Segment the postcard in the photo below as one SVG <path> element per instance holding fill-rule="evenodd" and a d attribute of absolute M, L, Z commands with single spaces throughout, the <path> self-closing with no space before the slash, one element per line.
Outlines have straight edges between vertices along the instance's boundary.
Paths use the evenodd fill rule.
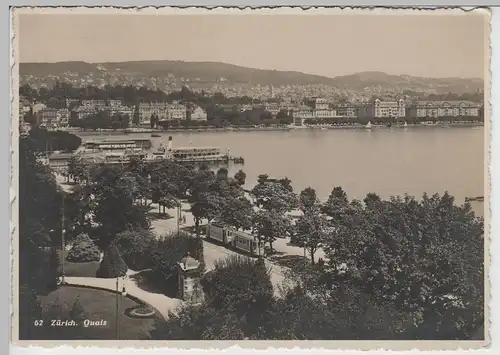
<path fill-rule="evenodd" d="M 342 349 L 477 349 L 489 345 L 489 194 L 488 151 L 490 136 L 490 12 L 486 9 L 395 9 L 285 8 L 266 9 L 140 8 L 13 8 L 12 128 L 13 132 L 12 189 L 17 193 L 12 206 L 13 298 L 12 342 L 19 346 L 95 345 L 105 347 L 226 348 L 233 345 L 258 349 L 286 347 Z"/>

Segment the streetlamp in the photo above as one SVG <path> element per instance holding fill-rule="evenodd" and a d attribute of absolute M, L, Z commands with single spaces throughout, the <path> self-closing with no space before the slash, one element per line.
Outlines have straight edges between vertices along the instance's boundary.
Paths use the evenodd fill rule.
<path fill-rule="evenodd" d="M 179 237 L 180 232 L 180 228 L 181 210 L 181 201 L 177 199 L 176 201 L 177 203 L 177 234 Z"/>
<path fill-rule="evenodd" d="M 120 295 L 119 290 L 119 276 L 117 276 L 116 279 L 116 310 L 115 315 L 116 313 L 116 319 L 115 321 L 116 325 L 115 329 L 116 335 L 116 340 L 119 340 L 119 299 Z"/>
<path fill-rule="evenodd" d="M 65 203 L 64 192 L 62 195 L 62 204 L 61 225 L 61 246 L 62 250 L 61 265 L 61 285 L 65 284 L 65 275 L 64 262 L 65 256 L 64 258 L 65 252 Z"/>

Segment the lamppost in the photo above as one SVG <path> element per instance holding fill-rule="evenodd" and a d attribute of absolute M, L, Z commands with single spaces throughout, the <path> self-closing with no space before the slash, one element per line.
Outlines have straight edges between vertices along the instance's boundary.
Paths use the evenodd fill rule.
<path fill-rule="evenodd" d="M 65 252 L 65 202 L 64 192 L 62 195 L 62 204 L 61 225 L 61 246 L 62 250 L 61 265 L 61 285 L 65 284 L 65 271 L 64 264 L 65 256 L 64 258 Z"/>
<path fill-rule="evenodd" d="M 181 211 L 181 207 L 182 205 L 180 200 L 178 199 L 176 199 L 177 205 L 177 234 L 179 237 L 180 231 L 180 227 Z"/>
<path fill-rule="evenodd" d="M 116 325 L 115 329 L 116 333 L 116 340 L 119 340 L 119 299 L 120 295 L 119 290 L 119 276 L 117 276 L 116 279 L 116 310 L 115 315 L 116 313 L 116 319 L 115 321 Z"/>
<path fill-rule="evenodd" d="M 119 283 L 120 276 L 116 276 L 116 313 L 115 311 L 116 317 L 116 321 L 115 319 L 116 325 L 116 330 L 115 328 L 116 336 L 116 340 L 119 340 L 119 329 L 120 309 L 120 301 L 122 297 L 127 295 L 125 284 L 125 280 L 127 276 L 128 275 L 125 275 L 121 278 L 123 278 L 122 283 L 122 289 L 120 292 Z"/>

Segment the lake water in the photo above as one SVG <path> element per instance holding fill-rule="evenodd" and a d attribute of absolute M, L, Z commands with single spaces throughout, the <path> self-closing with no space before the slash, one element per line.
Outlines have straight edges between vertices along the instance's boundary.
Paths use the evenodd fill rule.
<path fill-rule="evenodd" d="M 289 177 L 296 192 L 310 186 L 315 188 L 320 198 L 326 199 L 334 186 L 342 186 L 350 198 L 363 199 L 368 192 L 375 192 L 384 198 L 407 193 L 419 197 L 425 192 L 431 194 L 437 192 L 441 194 L 447 191 L 456 197 L 458 203 L 463 203 L 466 196 L 484 196 L 484 127 L 433 128 L 407 128 L 343 129 L 319 130 L 205 132 L 163 133 L 161 138 L 151 138 L 149 133 L 122 135 L 113 135 L 113 139 L 126 138 L 150 138 L 154 147 L 167 142 L 169 134 L 173 137 L 173 146 L 214 146 L 230 150 L 231 155 L 245 157 L 245 166 L 229 165 L 231 175 L 241 168 L 247 173 L 247 188 L 255 184 L 258 175 L 265 173 L 272 177 Z M 483 215 L 484 203 L 473 203 L 478 214 Z M 81 137 L 85 140 L 105 137 L 85 134 Z"/>

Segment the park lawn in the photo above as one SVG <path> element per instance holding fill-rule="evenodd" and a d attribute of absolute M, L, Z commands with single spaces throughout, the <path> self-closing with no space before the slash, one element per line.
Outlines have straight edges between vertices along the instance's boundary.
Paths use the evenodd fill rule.
<path fill-rule="evenodd" d="M 76 328 L 69 327 L 49 329 L 49 335 L 50 339 L 59 339 L 63 340 L 80 339 L 105 340 L 116 340 L 116 328 L 117 316 L 116 318 L 117 297 L 119 297 L 119 310 L 118 315 L 119 333 L 118 340 L 143 340 L 149 338 L 149 332 L 154 328 L 155 318 L 141 319 L 134 319 L 125 315 L 125 310 L 139 306 L 140 304 L 129 298 L 111 292 L 82 287 L 62 286 L 56 290 L 45 296 L 40 297 L 41 304 L 44 314 L 51 309 L 53 304 L 58 303 L 62 305 L 60 312 L 59 319 L 70 319 L 68 315 L 73 304 L 78 297 L 84 311 L 83 319 L 88 319 L 92 321 L 106 321 L 106 325 L 98 327 L 83 327 L 83 324 Z M 161 315 L 157 313 L 157 318 L 162 319 Z M 45 320 L 46 324 L 50 320 Z"/>
<path fill-rule="evenodd" d="M 96 277 L 96 273 L 98 269 L 100 264 L 98 261 L 90 262 L 70 262 L 66 260 L 67 254 L 68 256 L 69 251 L 64 251 L 64 266 L 65 276 L 72 277 Z M 60 250 L 59 253 L 60 261 L 63 254 Z M 59 269 L 61 270 L 61 266 Z"/>

